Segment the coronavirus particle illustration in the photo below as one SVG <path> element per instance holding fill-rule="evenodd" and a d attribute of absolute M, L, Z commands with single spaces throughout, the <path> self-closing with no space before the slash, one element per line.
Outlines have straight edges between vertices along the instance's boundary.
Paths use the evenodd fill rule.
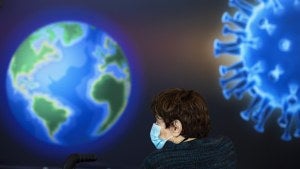
<path fill-rule="evenodd" d="M 229 5 L 233 10 L 224 13 L 221 20 L 224 25 L 222 33 L 224 37 L 214 40 L 214 54 L 215 58 L 224 57 L 234 57 L 238 60 L 231 65 L 221 65 L 219 68 L 220 76 L 220 84 L 223 90 L 223 94 L 226 99 L 230 99 L 233 96 L 240 99 L 250 96 L 250 102 L 248 107 L 240 113 L 242 119 L 253 122 L 256 131 L 263 133 L 265 124 L 274 112 L 281 112 L 278 116 L 278 125 L 283 129 L 282 140 L 289 141 L 294 137 L 299 138 L 300 134 L 300 54 L 300 0 L 236 0 L 229 0 Z"/>

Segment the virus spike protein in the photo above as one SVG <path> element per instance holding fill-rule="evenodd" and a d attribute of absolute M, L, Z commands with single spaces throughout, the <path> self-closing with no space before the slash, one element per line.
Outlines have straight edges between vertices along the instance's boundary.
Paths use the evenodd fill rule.
<path fill-rule="evenodd" d="M 300 81 L 300 53 L 300 49 L 294 46 L 300 43 L 300 24 L 294 21 L 300 20 L 300 0 L 256 0 L 255 4 L 245 0 L 229 0 L 229 6 L 234 8 L 233 15 L 228 12 L 224 12 L 221 20 L 224 25 L 222 32 L 224 36 L 232 36 L 233 40 L 224 41 L 217 39 L 214 42 L 214 55 L 216 59 L 224 55 L 227 57 L 233 56 L 240 60 L 230 65 L 220 65 L 219 72 L 221 77 L 219 81 L 222 88 L 224 97 L 229 100 L 233 95 L 238 99 L 242 99 L 247 92 L 253 99 L 246 110 L 240 112 L 240 116 L 247 121 L 253 121 L 255 130 L 261 133 L 264 133 L 264 127 L 269 118 L 273 113 L 275 109 L 279 109 L 281 114 L 278 120 L 278 125 L 283 129 L 282 140 L 289 141 L 292 139 L 291 133 L 294 129 L 293 137 L 300 137 L 300 103 L 299 99 L 300 95 L 299 89 Z"/>

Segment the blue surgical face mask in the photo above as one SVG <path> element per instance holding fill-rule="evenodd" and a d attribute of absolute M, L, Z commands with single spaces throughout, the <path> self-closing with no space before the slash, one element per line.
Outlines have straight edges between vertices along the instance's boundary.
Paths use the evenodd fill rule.
<path fill-rule="evenodd" d="M 167 139 L 163 139 L 159 137 L 161 128 L 160 126 L 154 123 L 152 126 L 150 133 L 150 137 L 152 142 L 157 149 L 161 149 L 164 146 L 168 139 L 172 138 L 171 137 Z"/>

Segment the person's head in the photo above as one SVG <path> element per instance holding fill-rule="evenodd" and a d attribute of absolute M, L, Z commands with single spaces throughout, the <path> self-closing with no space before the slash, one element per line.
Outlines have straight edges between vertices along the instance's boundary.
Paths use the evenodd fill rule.
<path fill-rule="evenodd" d="M 163 91 L 154 97 L 151 106 L 152 112 L 156 119 L 156 124 L 160 126 L 160 137 L 166 139 L 173 137 L 173 140 L 169 140 L 177 143 L 176 138 L 180 137 L 183 138 L 202 138 L 207 136 L 210 130 L 210 119 L 208 110 L 206 102 L 202 96 L 197 92 L 193 90 L 188 90 L 177 88 L 172 88 Z"/>

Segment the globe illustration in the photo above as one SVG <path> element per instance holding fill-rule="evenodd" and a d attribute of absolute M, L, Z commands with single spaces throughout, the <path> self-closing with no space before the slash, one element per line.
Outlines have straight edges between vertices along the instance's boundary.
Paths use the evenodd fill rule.
<path fill-rule="evenodd" d="M 98 139 L 109 133 L 109 129 L 118 123 L 118 119 L 123 115 L 130 94 L 131 86 L 130 71 L 127 59 L 118 43 L 106 33 L 95 27 L 84 22 L 70 21 L 63 21 L 49 24 L 36 30 L 31 34 L 22 42 L 13 55 L 10 61 L 7 73 L 6 86 L 8 98 L 12 112 L 18 123 L 36 138 L 55 145 L 75 145 L 87 143 Z"/>

